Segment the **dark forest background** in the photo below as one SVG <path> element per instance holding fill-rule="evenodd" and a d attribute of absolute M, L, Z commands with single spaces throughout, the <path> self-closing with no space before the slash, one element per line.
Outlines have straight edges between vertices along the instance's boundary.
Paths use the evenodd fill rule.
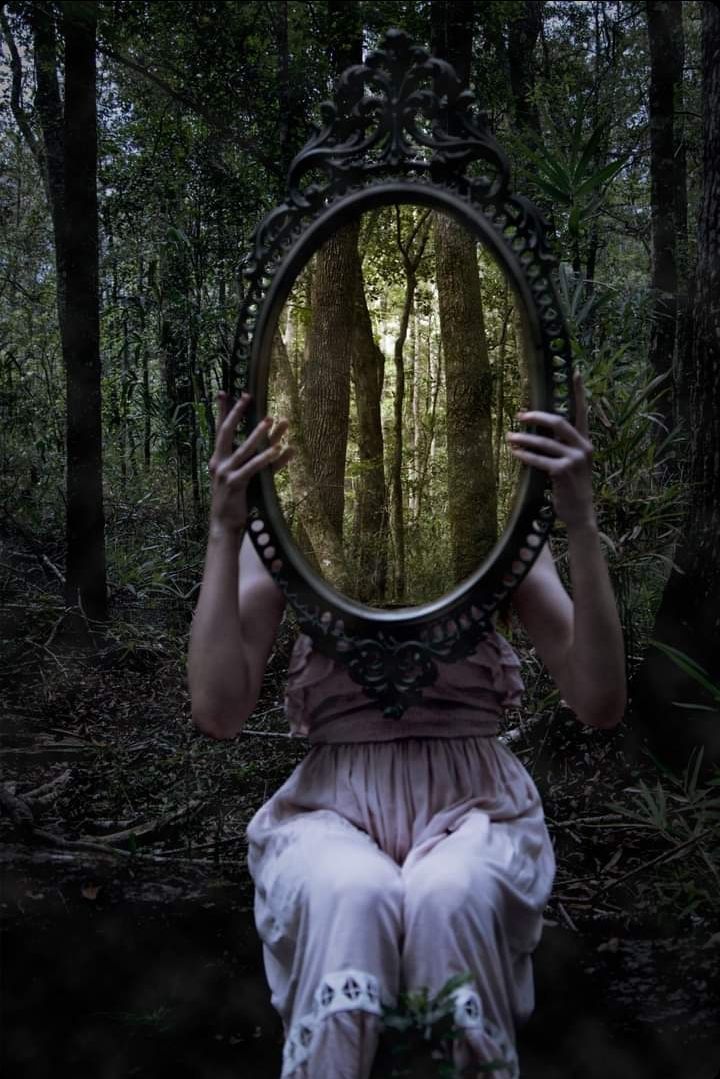
<path fill-rule="evenodd" d="M 393 25 L 452 62 L 470 83 L 511 161 L 516 189 L 538 203 L 549 223 L 575 359 L 585 378 L 595 448 L 595 492 L 602 539 L 625 631 L 630 708 L 616 733 L 583 731 L 563 706 L 519 629 L 506 628 L 523 659 L 527 707 L 509 718 L 503 737 L 526 763 L 544 798 L 561 866 L 539 960 L 541 1021 L 526 1036 L 527 1075 L 686 1075 L 714 1079 L 719 1066 L 718 1003 L 706 967 L 717 955 L 720 892 L 720 10 L 715 2 L 7 2 L 1 6 L 3 65 L 0 71 L 0 606 L 6 1001 L 15 1034 L 4 1042 L 9 1075 L 44 1075 L 51 1055 L 89 1075 L 272 1075 L 279 1035 L 269 1016 L 252 930 L 243 825 L 304 751 L 284 740 L 282 685 L 293 632 L 290 616 L 282 628 L 250 730 L 231 743 L 215 744 L 191 728 L 184 670 L 187 630 L 203 569 L 215 393 L 229 384 L 243 257 L 257 221 L 283 196 L 288 167 L 336 79 Z M 411 479 L 433 441 L 448 469 L 449 426 L 441 421 L 428 440 L 434 370 L 428 353 L 428 383 L 412 382 L 425 313 L 422 286 L 398 292 L 398 307 L 409 297 L 405 482 L 375 488 L 377 518 L 402 556 L 389 563 L 390 583 L 373 581 L 356 543 L 356 580 L 402 597 L 406 571 L 432 590 L 428 548 L 441 541 L 442 521 L 423 516 L 423 542 L 407 543 L 397 523 L 417 533 L 419 487 Z M 486 380 L 499 430 L 519 386 L 498 411 L 506 351 L 502 316 L 489 320 Z M 423 230 L 398 229 L 392 272 L 399 283 Z M 194 981 L 158 944 L 156 916 L 176 956 L 184 954 L 212 970 Z M 397 398 L 396 336 L 382 361 L 388 374 L 387 425 Z M 512 338 L 507 298 L 495 281 L 492 311 L 504 312 L 505 342 Z M 583 1004 L 571 990 L 583 970 L 600 989 Z M 48 993 L 84 1017 L 69 1035 L 60 1005 L 47 1010 Z M 114 973 L 112 990 L 94 1000 L 98 963 Z M 567 572 L 562 526 L 556 527 L 552 549 Z M 595 1071 L 599 1052 L 617 1052 L 610 1070 Z"/>

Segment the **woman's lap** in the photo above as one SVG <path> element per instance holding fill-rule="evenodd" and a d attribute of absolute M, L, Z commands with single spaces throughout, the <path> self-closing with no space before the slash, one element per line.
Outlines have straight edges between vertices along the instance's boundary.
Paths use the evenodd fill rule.
<path fill-rule="evenodd" d="M 265 950 L 266 969 L 274 1004 L 282 1016 L 288 1036 L 284 1075 L 312 1074 L 312 1061 L 342 1054 L 342 1074 L 336 1060 L 333 1074 L 368 1075 L 383 1004 L 395 1003 L 399 989 L 414 990 L 427 987 L 432 997 L 452 975 L 470 973 L 472 982 L 456 993 L 456 1017 L 467 1035 L 457 1053 L 479 1063 L 499 1056 L 511 1060 L 514 1026 L 532 1011 L 532 979 L 529 953 L 538 939 L 545 894 L 527 894 L 523 886 L 533 879 L 520 856 L 522 829 L 512 822 L 491 822 L 485 813 L 472 809 L 456 830 L 413 852 L 399 866 L 366 834 L 333 811 L 325 809 L 303 814 L 277 827 L 261 856 L 250 857 L 256 884 L 256 920 Z M 500 1079 L 516 1074 L 512 1068 L 496 1072 Z"/>

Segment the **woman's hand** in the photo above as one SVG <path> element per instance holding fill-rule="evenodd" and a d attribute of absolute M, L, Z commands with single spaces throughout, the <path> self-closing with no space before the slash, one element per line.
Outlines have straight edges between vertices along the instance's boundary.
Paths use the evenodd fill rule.
<path fill-rule="evenodd" d="M 230 532 L 239 533 L 244 529 L 247 518 L 247 487 L 251 477 L 270 464 L 275 471 L 290 461 L 293 452 L 290 447 L 281 445 L 288 428 L 288 420 L 282 419 L 275 422 L 270 416 L 261 421 L 239 447 L 233 449 L 233 440 L 237 426 L 249 407 L 251 396 L 245 392 L 231 407 L 227 394 L 222 391 L 218 394 L 218 420 L 214 451 L 207 468 L 212 480 L 212 495 L 210 515 L 211 525 Z M 263 452 L 257 453 L 257 447 L 266 435 L 270 444 Z"/>
<path fill-rule="evenodd" d="M 552 480 L 554 508 L 557 515 L 570 528 L 595 523 L 595 517 L 592 494 L 591 468 L 592 448 L 588 435 L 587 406 L 583 383 L 579 371 L 574 371 L 573 381 L 576 409 L 576 427 L 560 416 L 540 411 L 525 411 L 517 414 L 522 422 L 544 426 L 554 431 L 555 439 L 524 432 L 511 432 L 506 436 L 513 455 L 525 464 L 534 466 L 550 474 Z"/>

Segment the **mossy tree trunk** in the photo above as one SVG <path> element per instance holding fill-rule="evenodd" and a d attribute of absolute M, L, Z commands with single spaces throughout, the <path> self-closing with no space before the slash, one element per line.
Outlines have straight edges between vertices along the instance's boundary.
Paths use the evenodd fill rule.
<path fill-rule="evenodd" d="M 435 227 L 435 243 L 440 320 L 445 360 L 447 402 L 448 508 L 452 563 L 456 580 L 462 579 L 475 570 L 497 540 L 496 490 L 492 438 L 492 377 L 485 331 L 475 238 L 449 216 L 437 215 Z"/>

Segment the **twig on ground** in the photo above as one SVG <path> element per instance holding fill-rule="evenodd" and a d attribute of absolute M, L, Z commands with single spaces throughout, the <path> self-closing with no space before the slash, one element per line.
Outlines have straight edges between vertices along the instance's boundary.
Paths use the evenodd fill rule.
<path fill-rule="evenodd" d="M 28 802 L 33 802 L 41 805 L 50 802 L 60 794 L 61 790 L 71 778 L 72 774 L 71 769 L 65 769 L 63 772 L 51 780 L 29 791 L 23 793 L 22 798 Z"/>
<path fill-rule="evenodd" d="M 564 920 L 568 926 L 572 931 L 577 933 L 577 927 L 562 903 L 558 899 L 558 908 Z"/>
<path fill-rule="evenodd" d="M 554 827 L 559 827 L 568 828 L 576 825 L 591 824 L 600 824 L 607 823 L 612 825 L 617 821 L 622 820 L 622 814 L 607 814 L 602 815 L 574 818 L 558 821 L 546 816 L 547 823 Z"/>
<path fill-rule="evenodd" d="M 104 844 L 112 844 L 129 840 L 133 837 L 138 839 L 146 837 L 158 831 L 164 827 L 182 818 L 203 804 L 202 799 L 192 799 L 189 803 L 166 815 L 149 822 L 101 837 L 82 836 L 79 841 Z"/>
<path fill-rule="evenodd" d="M 86 839 L 69 840 L 42 829 L 34 828 L 31 833 L 36 837 L 62 850 L 71 851 L 84 851 L 106 855 L 110 854 L 119 856 L 124 859 L 132 856 L 132 852 L 100 843 L 90 841 Z"/>
<path fill-rule="evenodd" d="M 676 846 L 672 850 L 664 852 L 650 860 L 630 870 L 622 876 L 604 884 L 594 893 L 596 897 L 639 873 L 644 871 L 664 861 L 669 860 L 685 849 L 716 831 L 714 826 L 692 836 L 687 840 Z"/>
<path fill-rule="evenodd" d="M 279 732 L 263 731 L 255 729 L 246 729 L 241 730 L 240 734 L 250 736 L 255 736 L 271 738 L 278 738 L 287 740 L 292 739 L 299 742 L 303 740 L 288 732 Z"/>

